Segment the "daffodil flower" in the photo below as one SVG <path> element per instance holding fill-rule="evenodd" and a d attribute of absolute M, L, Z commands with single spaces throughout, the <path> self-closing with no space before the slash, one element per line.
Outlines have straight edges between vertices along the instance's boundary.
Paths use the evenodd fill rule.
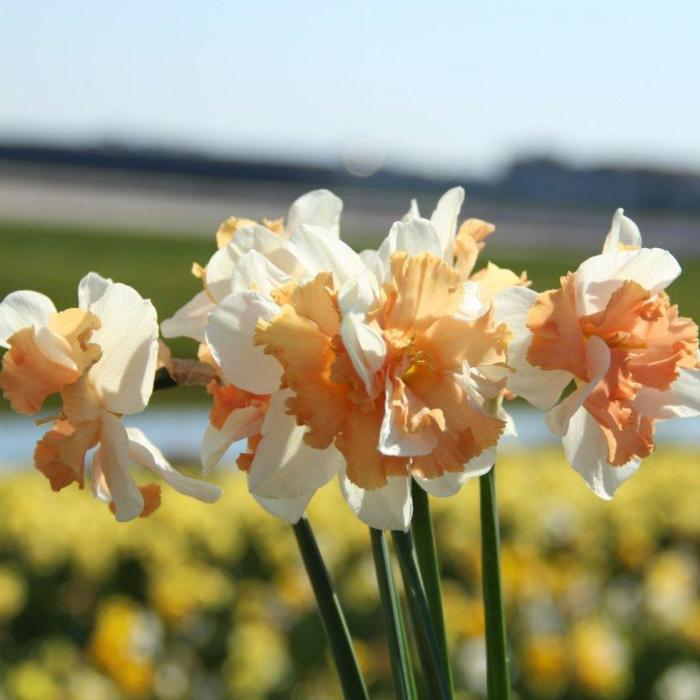
<path fill-rule="evenodd" d="M 455 492 L 468 477 L 486 472 L 494 461 L 493 449 L 506 424 L 487 410 L 485 393 L 498 397 L 509 331 L 492 323 L 491 306 L 480 301 L 477 283 L 464 281 L 462 273 L 444 260 L 433 223 L 418 219 L 395 225 L 374 260 L 374 272 L 367 270 L 367 256 L 361 256 L 320 226 L 303 225 L 287 239 L 284 260 L 291 256 L 300 266 L 291 275 L 258 251 L 249 251 L 234 264 L 231 281 L 233 292 L 220 302 L 209 320 L 205 334 L 208 347 L 226 382 L 214 395 L 219 406 L 205 441 L 204 467 L 213 464 L 234 438 L 248 437 L 248 448 L 238 463 L 247 472 L 250 492 L 270 503 L 296 503 L 297 519 L 314 491 L 337 474 L 348 503 L 362 520 L 378 528 L 407 529 L 411 516 L 410 478 L 414 478 L 429 492 L 444 496 Z M 497 369 L 500 378 L 492 382 L 482 368 Z"/>
<path fill-rule="evenodd" d="M 320 227 L 328 234 L 338 238 L 340 217 L 342 210 L 342 201 L 328 190 L 315 190 L 302 195 L 291 205 L 286 220 L 263 220 L 262 225 L 250 219 L 231 217 L 221 224 L 216 234 L 217 250 L 204 268 L 194 263 L 192 273 L 202 280 L 203 290 L 171 317 L 161 323 L 161 332 L 166 339 L 182 336 L 203 342 L 208 318 L 217 306 L 233 289 L 236 284 L 234 277 L 235 263 L 249 251 L 254 250 L 270 259 L 274 265 L 288 275 L 302 274 L 297 262 L 286 250 L 286 243 L 304 224 Z"/>
<path fill-rule="evenodd" d="M 211 503 L 219 498 L 220 488 L 182 476 L 171 467 L 157 448 L 137 429 L 124 427 L 120 417 L 143 412 L 151 396 L 156 364 L 158 328 L 155 308 L 132 288 L 90 273 L 78 285 L 79 306 L 59 312 L 48 297 L 33 291 L 20 291 L 9 294 L 0 305 L 0 344 L 9 349 L 3 357 L 0 386 L 15 411 L 28 415 L 38 413 L 48 396 L 60 393 L 61 409 L 51 428 L 38 443 L 35 452 L 35 466 L 48 477 L 54 491 L 75 482 L 83 489 L 85 478 L 85 461 L 87 452 L 95 447 L 91 467 L 91 484 L 94 495 L 111 505 L 118 521 L 126 521 L 152 512 L 160 504 L 160 486 L 152 484 L 139 488 L 128 471 L 129 463 L 134 462 L 158 475 L 180 492 Z"/>
<path fill-rule="evenodd" d="M 454 494 L 469 477 L 483 474 L 494 463 L 496 442 L 509 423 L 504 411 L 490 415 L 503 387 L 509 331 L 505 325 L 494 324 L 490 300 L 483 301 L 479 284 L 469 278 L 484 236 L 494 228 L 473 220 L 460 231 L 472 241 L 469 260 L 455 253 L 459 210 L 464 191 L 457 187 L 442 198 L 430 222 L 415 214 L 394 225 L 377 252 L 357 255 L 330 228 L 302 223 L 285 239 L 276 238 L 275 248 L 254 247 L 235 257 L 229 280 L 231 293 L 218 303 L 204 331 L 209 353 L 221 371 L 222 381 L 209 387 L 215 399 L 201 457 L 206 471 L 216 464 L 232 442 L 247 437 L 248 446 L 237 462 L 247 474 L 250 491 L 267 509 L 295 522 L 316 490 L 337 474 L 349 504 L 362 519 L 378 528 L 407 529 L 411 516 L 410 482 L 413 477 L 427 492 L 443 496 Z M 303 363 L 318 351 L 326 364 L 305 376 L 295 361 Z M 513 274 L 506 284 L 522 284 L 524 279 Z M 306 326 L 319 329 L 316 337 L 304 335 Z M 227 245 L 236 245 L 238 230 Z M 313 396 L 299 398 L 307 389 Z"/>
<path fill-rule="evenodd" d="M 205 290 L 162 325 L 163 336 L 185 335 L 201 342 L 199 356 L 214 367 L 218 377 L 207 384 L 213 399 L 210 420 L 202 444 L 202 461 L 205 473 L 209 473 L 219 462 L 226 451 L 234 442 L 247 438 L 248 446 L 237 459 L 238 467 L 254 480 L 257 471 L 252 464 L 255 450 L 266 455 L 272 441 L 264 439 L 270 425 L 264 421 L 272 405 L 276 411 L 281 400 L 276 394 L 279 382 L 280 370 L 272 359 L 274 382 L 269 382 L 269 367 L 261 366 L 255 371 L 249 371 L 249 355 L 263 356 L 253 345 L 252 337 L 258 317 L 277 307 L 270 293 L 293 280 L 308 279 L 323 263 L 308 257 L 304 248 L 315 246 L 318 236 L 332 238 L 343 248 L 339 240 L 339 222 L 342 201 L 325 189 L 307 193 L 295 201 L 290 208 L 286 222 L 264 220 L 262 225 L 247 219 L 230 218 L 222 224 L 216 236 L 218 249 L 205 268 L 197 269 Z M 289 418 L 275 439 L 277 445 L 287 445 L 287 454 L 277 456 L 283 467 L 290 462 L 316 464 L 325 459 L 332 467 L 340 459 L 331 453 L 327 455 L 304 444 L 301 439 L 304 429 Z M 253 492 L 254 498 L 268 511 L 291 522 L 298 521 L 312 495 L 312 490 L 290 498 L 266 498 Z M 231 318 L 236 326 L 228 333 L 221 329 Z M 204 345 L 205 333 L 218 341 Z M 356 273 L 365 269 L 358 258 Z M 215 345 L 225 347 L 222 351 L 213 349 Z"/>
<path fill-rule="evenodd" d="M 497 296 L 497 319 L 507 323 L 514 333 L 508 362 L 517 370 L 508 380 L 510 389 L 542 409 L 550 408 L 573 379 L 576 389 L 547 413 L 546 421 L 551 431 L 562 438 L 567 459 L 597 495 L 610 500 L 618 487 L 638 469 L 641 460 L 653 451 L 655 421 L 700 415 L 700 376 L 698 358 L 698 328 L 692 319 L 681 317 L 664 290 L 681 274 L 680 265 L 667 250 L 643 248 L 639 228 L 618 209 L 601 253 L 583 262 L 576 271 L 561 278 L 561 287 L 539 295 L 526 288 L 511 288 Z"/>

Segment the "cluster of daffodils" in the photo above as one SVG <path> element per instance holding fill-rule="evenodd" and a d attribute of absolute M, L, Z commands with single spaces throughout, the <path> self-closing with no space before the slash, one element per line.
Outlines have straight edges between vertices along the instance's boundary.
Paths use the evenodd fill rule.
<path fill-rule="evenodd" d="M 293 203 L 285 220 L 227 219 L 216 233 L 217 250 L 205 266 L 193 265 L 193 273 L 202 281 L 202 291 L 160 327 L 164 337 L 186 336 L 199 342 L 199 371 L 194 372 L 212 396 L 210 420 L 202 442 L 202 464 L 209 474 L 234 442 L 246 441 L 237 461 L 253 497 L 268 511 L 291 522 L 298 521 L 316 490 L 336 476 L 347 506 L 364 522 L 375 528 L 407 530 L 412 516 L 411 483 L 436 496 L 453 496 L 469 478 L 484 474 L 493 466 L 500 437 L 515 430 L 502 402 L 518 395 L 547 412 L 546 423 L 562 439 L 566 457 L 598 496 L 608 498 L 654 449 L 654 424 L 659 420 L 700 414 L 698 327 L 672 306 L 664 290 L 678 275 L 681 267 L 667 251 L 643 248 L 638 228 L 618 211 L 601 252 L 561 279 L 561 288 L 539 294 L 531 289 L 526 276 L 489 264 L 475 271 L 481 250 L 495 226 L 475 218 L 458 225 L 464 190 L 455 187 L 441 198 L 429 219 L 421 216 L 415 201 L 377 249 L 357 253 L 340 239 L 341 200 L 326 190 L 310 192 Z M 159 350 L 155 309 L 132 289 L 90 273 L 79 285 L 79 307 L 58 313 L 47 298 L 34 292 L 11 293 L 0 305 L 0 340 L 6 347 L 0 386 L 16 412 L 34 414 L 50 394 L 60 393 L 61 407 L 52 428 L 37 445 L 34 461 L 56 490 L 85 480 L 87 452 L 93 451 L 88 471 L 93 492 L 112 506 L 119 521 L 151 513 L 161 499 L 158 485 L 137 486 L 126 469 L 130 460 L 156 473 L 181 492 L 208 502 L 219 497 L 216 487 L 180 476 L 140 431 L 122 426 L 121 416 L 143 411 L 151 395 Z"/>
<path fill-rule="evenodd" d="M 89 482 L 94 496 L 108 504 L 120 522 L 151 514 L 160 504 L 160 486 L 155 483 L 138 486 L 128 470 L 131 461 L 156 474 L 180 492 L 208 502 L 217 501 L 221 493 L 218 487 L 185 477 L 172 468 L 158 448 L 138 429 L 124 427 L 121 416 L 135 414 L 145 410 L 153 391 L 158 349 L 158 327 L 155 307 L 130 287 L 90 273 L 79 282 L 77 307 L 58 312 L 50 298 L 33 291 L 18 291 L 7 296 L 0 305 L 0 344 L 9 349 L 3 356 L 0 387 L 14 410 L 25 415 L 36 414 L 50 395 L 59 394 L 60 408 L 57 414 L 39 421 L 53 425 L 37 444 L 34 455 L 36 468 L 48 478 L 52 488 L 57 491 L 75 482 L 82 490 L 89 470 Z M 88 470 L 85 463 L 89 451 L 91 456 Z"/>

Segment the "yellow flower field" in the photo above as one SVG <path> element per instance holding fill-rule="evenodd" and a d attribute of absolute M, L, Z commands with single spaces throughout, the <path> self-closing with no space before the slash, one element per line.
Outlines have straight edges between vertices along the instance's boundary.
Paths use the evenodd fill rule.
<path fill-rule="evenodd" d="M 215 506 L 197 503 L 172 492 L 165 493 L 162 508 L 149 518 L 117 526 L 107 508 L 72 487 L 57 495 L 47 489 L 43 475 L 27 471 L 5 476 L 0 483 L 0 698 L 16 700 L 94 700 L 126 698 L 273 700 L 338 698 L 339 691 L 312 596 L 289 525 L 264 513 L 250 498 L 241 477 L 223 477 L 224 497 Z M 519 698 L 619 698 L 679 700 L 700 681 L 700 570 L 698 565 L 700 472 L 697 454 L 661 448 L 610 504 L 594 497 L 556 449 L 506 455 L 497 468 L 503 532 L 502 562 L 512 649 L 514 682 Z M 308 514 L 341 596 L 373 698 L 392 698 L 389 664 L 366 528 L 351 514 L 333 482 L 315 497 Z M 484 680 L 477 483 L 472 483 L 451 499 L 432 501 L 442 560 L 446 616 L 460 698 L 483 698 Z"/>

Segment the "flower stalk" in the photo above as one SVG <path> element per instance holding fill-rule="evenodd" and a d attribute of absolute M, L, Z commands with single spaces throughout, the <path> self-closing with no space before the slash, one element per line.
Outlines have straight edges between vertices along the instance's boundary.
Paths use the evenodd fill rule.
<path fill-rule="evenodd" d="M 509 700 L 511 696 L 507 650 L 505 619 L 501 582 L 500 559 L 500 537 L 494 466 L 489 472 L 480 477 L 480 498 L 482 553 L 482 580 L 485 620 L 487 667 L 487 687 L 489 700 Z"/>
<path fill-rule="evenodd" d="M 419 655 L 426 684 L 429 690 L 429 697 L 439 700 L 452 700 L 452 694 L 449 682 L 444 670 L 446 665 L 436 636 L 411 534 L 410 532 L 392 531 L 395 548 L 401 571 Z"/>
<path fill-rule="evenodd" d="M 412 496 L 414 509 L 411 527 L 417 558 L 436 635 L 444 660 L 444 672 L 452 689 L 453 681 L 449 660 L 450 660 L 443 610 L 440 571 L 435 538 L 429 503 L 428 493 L 414 481 L 412 485 Z"/>
<path fill-rule="evenodd" d="M 334 589 L 309 522 L 306 517 L 302 517 L 293 527 L 304 565 L 315 595 L 320 615 L 339 678 L 344 698 L 348 700 L 368 700 L 369 696 L 356 657 L 347 625 L 336 593 Z"/>
<path fill-rule="evenodd" d="M 409 650 L 403 625 L 401 608 L 392 570 L 388 547 L 385 535 L 382 530 L 370 528 L 371 542 L 389 651 L 390 655 L 393 683 L 396 696 L 399 700 L 417 700 L 417 694 Z"/>

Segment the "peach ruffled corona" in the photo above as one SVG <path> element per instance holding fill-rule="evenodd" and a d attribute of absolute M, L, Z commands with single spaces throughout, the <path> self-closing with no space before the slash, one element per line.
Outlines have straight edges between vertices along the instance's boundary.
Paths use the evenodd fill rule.
<path fill-rule="evenodd" d="M 543 409 L 550 407 L 573 379 L 576 389 L 547 414 L 547 424 L 555 434 L 562 436 L 567 457 L 597 495 L 610 499 L 618 486 L 638 469 L 641 460 L 653 451 L 655 422 L 668 418 L 696 415 L 700 412 L 700 373 L 698 369 L 698 328 L 691 319 L 681 317 L 664 290 L 682 271 L 676 260 L 665 250 L 643 248 L 638 227 L 619 210 L 615 215 L 602 254 L 586 260 L 576 271 L 561 278 L 561 287 L 536 296 L 528 290 L 509 290 L 500 299 L 510 318 L 520 315 L 517 361 L 518 373 L 511 378 L 511 388 Z"/>
<path fill-rule="evenodd" d="M 29 415 L 37 413 L 51 394 L 60 394 L 61 401 L 60 414 L 50 419 L 52 427 L 37 444 L 34 455 L 36 468 L 46 476 L 55 491 L 75 483 L 84 488 L 87 453 L 94 450 L 89 470 L 91 489 L 96 496 L 110 505 L 118 520 L 123 521 L 152 513 L 160 504 L 160 488 L 156 483 L 138 487 L 128 471 L 129 462 L 133 462 L 157 474 L 179 491 L 204 501 L 216 501 L 221 493 L 218 487 L 184 477 L 171 467 L 158 449 L 138 429 L 123 427 L 120 416 L 138 413 L 146 407 L 153 389 L 157 347 L 157 325 L 155 308 L 132 288 L 90 273 L 79 283 L 79 307 L 58 312 L 46 296 L 30 290 L 9 294 L 0 305 L 0 343 L 8 349 L 3 358 L 0 387 L 15 411 Z"/>
<path fill-rule="evenodd" d="M 312 446 L 323 449 L 335 444 L 345 459 L 344 489 L 350 499 L 365 498 L 367 492 L 400 493 L 402 504 L 407 505 L 411 475 L 424 482 L 452 475 L 464 475 L 465 465 L 496 445 L 506 423 L 488 414 L 469 368 L 488 364 L 505 366 L 508 328 L 492 324 L 490 312 L 474 320 L 457 316 L 465 294 L 457 271 L 429 252 L 411 256 L 401 251 L 391 256 L 391 281 L 373 291 L 369 279 L 336 291 L 330 272 L 290 291 L 278 317 L 260 322 L 256 340 L 285 367 L 281 385 L 293 392 L 285 404 L 299 424 L 309 427 L 303 439 Z M 364 516 L 374 522 L 385 514 L 364 512 Z M 356 285 L 367 285 L 361 292 Z"/>

